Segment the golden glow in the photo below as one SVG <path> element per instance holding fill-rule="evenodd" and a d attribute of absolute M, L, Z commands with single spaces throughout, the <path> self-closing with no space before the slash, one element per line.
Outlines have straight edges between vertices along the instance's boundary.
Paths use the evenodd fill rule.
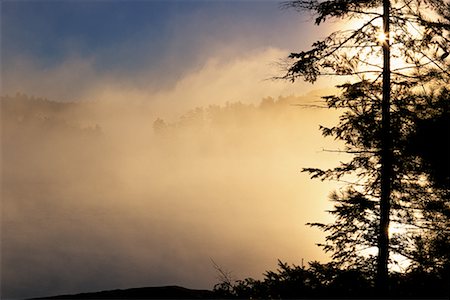
<path fill-rule="evenodd" d="M 389 226 L 389 236 L 391 237 L 395 235 L 400 235 L 405 234 L 407 233 L 407 229 L 404 225 L 398 224 L 392 224 L 392 222 Z"/>
<path fill-rule="evenodd" d="M 322 153 L 321 148 L 337 148 L 335 143 L 323 139 L 316 124 L 335 124 L 337 117 L 335 111 L 302 109 L 289 104 L 312 102 L 311 95 L 301 98 L 287 97 L 283 106 L 267 98 L 264 107 L 216 104 L 221 106 L 212 122 L 204 121 L 211 116 L 198 110 L 172 120 L 147 103 L 129 100 L 138 96 L 129 91 L 130 98 L 117 99 L 122 95 L 102 90 L 103 101 L 74 103 L 65 110 L 39 109 L 39 116 L 34 105 L 11 107 L 3 120 L 3 181 L 9 183 L 4 186 L 2 197 L 3 221 L 9 225 L 2 239 L 8 246 L 5 266 L 12 270 L 27 268 L 29 251 L 41 253 L 42 269 L 51 263 L 53 269 L 39 277 L 38 282 L 45 281 L 54 274 L 62 274 L 64 280 L 80 281 L 97 272 L 98 262 L 115 261 L 110 265 L 100 265 L 112 276 L 119 277 L 132 266 L 129 286 L 135 280 L 158 280 L 162 272 L 193 285 L 214 285 L 215 275 L 209 257 L 237 272 L 240 277 L 255 276 L 275 267 L 276 258 L 298 264 L 300 259 L 325 261 L 327 257 L 314 243 L 324 240 L 324 232 L 304 226 L 308 222 L 331 222 L 330 216 L 324 212 L 331 207 L 326 195 L 336 187 L 332 184 L 313 180 L 298 171 L 303 167 L 313 166 L 327 168 L 337 165 L 340 158 L 333 153 Z M 166 123 L 175 124 L 165 133 L 155 134 L 152 123 L 161 116 Z M 175 92 L 178 102 L 167 100 L 165 110 L 170 110 L 174 103 L 196 103 L 185 94 Z M 200 100 L 213 105 L 215 98 L 212 92 L 194 95 Z M 216 91 L 217 96 L 236 87 L 221 80 L 222 89 Z M 210 69 L 206 69 L 204 81 L 211 77 Z M 92 123 L 93 130 L 78 129 Z M 191 85 L 197 80 L 185 78 Z"/>
<path fill-rule="evenodd" d="M 383 32 L 379 32 L 377 36 L 377 39 L 380 43 L 381 44 L 385 43 L 387 39 L 387 37 L 385 33 Z"/>

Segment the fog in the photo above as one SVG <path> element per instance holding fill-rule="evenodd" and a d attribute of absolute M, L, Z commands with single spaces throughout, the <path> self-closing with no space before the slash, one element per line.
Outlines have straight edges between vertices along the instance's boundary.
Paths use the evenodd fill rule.
<path fill-rule="evenodd" d="M 323 233 L 304 224 L 330 220 L 325 211 L 332 208 L 326 197 L 338 184 L 310 180 L 308 175 L 300 172 L 303 167 L 332 167 L 345 157 L 321 150 L 339 147 L 319 134 L 318 126 L 336 124 L 337 112 L 325 109 L 303 108 L 295 104 L 312 104 L 331 91 L 323 89 L 340 83 L 328 78 L 320 79 L 313 85 L 270 79 L 283 73 L 280 59 L 309 45 L 332 28 L 317 28 L 296 13 L 280 10 L 277 3 L 224 2 L 186 3 L 182 1 L 132 1 L 125 4 L 95 1 L 54 3 L 9 1 L 2 6 L 1 123 L 1 196 L 2 200 L 1 269 L 2 298 L 21 298 L 135 287 L 169 285 L 211 289 L 218 280 L 212 261 L 231 273 L 234 279 L 260 278 L 264 271 L 277 267 L 277 259 L 298 264 L 312 260 L 327 261 L 327 256 L 314 244 L 324 240 Z"/>
<path fill-rule="evenodd" d="M 212 288 L 218 279 L 211 259 L 239 279 L 251 276 L 258 278 L 264 271 L 276 267 L 277 259 L 298 264 L 303 260 L 326 260 L 326 256 L 313 244 L 324 239 L 321 233 L 304 225 L 308 221 L 327 221 L 325 210 L 330 207 L 326 200 L 333 184 L 312 181 L 300 171 L 303 166 L 333 166 L 340 157 L 320 150 L 336 146 L 319 135 L 318 124 L 333 124 L 336 112 L 319 109 L 304 109 L 294 105 L 313 101 L 315 96 L 267 98 L 249 103 L 232 102 L 195 107 L 176 117 L 168 117 L 158 102 L 96 100 L 65 103 L 54 102 L 19 94 L 2 98 L 2 293 L 4 298 L 18 298 L 109 289 L 175 284 L 193 288 Z"/>

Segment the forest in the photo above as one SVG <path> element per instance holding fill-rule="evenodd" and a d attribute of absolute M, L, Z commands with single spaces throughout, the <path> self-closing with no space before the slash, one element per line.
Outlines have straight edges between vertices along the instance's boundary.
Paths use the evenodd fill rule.
<path fill-rule="evenodd" d="M 193 286 L 211 284 L 212 291 L 165 287 L 144 290 L 162 297 L 253 299 L 320 298 L 450 298 L 450 2 L 445 0 L 390 0 L 367 1 L 343 0 L 292 0 L 281 3 L 281 8 L 310 15 L 315 25 L 343 20 L 348 25 L 317 39 L 309 48 L 292 52 L 279 63 L 283 73 L 273 80 L 315 83 L 321 78 L 339 78 L 340 82 L 335 88 L 301 96 L 267 97 L 258 102 L 234 101 L 197 107 L 177 117 L 160 116 L 146 101 L 67 101 L 49 100 L 19 93 L 1 98 L 2 142 L 2 276 L 8 290 L 3 293 L 12 298 L 44 296 L 49 292 L 62 294 L 71 289 L 105 290 L 150 282 L 163 285 L 169 280 Z M 134 290 L 136 298 L 155 298 L 141 290 Z M 244 275 L 261 273 L 261 266 L 268 269 L 258 277 Z M 115 297 L 128 298 L 127 292 L 118 292 Z"/>

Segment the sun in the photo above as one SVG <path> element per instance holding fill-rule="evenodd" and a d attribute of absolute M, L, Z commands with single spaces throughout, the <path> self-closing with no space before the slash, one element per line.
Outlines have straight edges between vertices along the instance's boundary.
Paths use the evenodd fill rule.
<path fill-rule="evenodd" d="M 386 34 L 383 32 L 379 32 L 377 36 L 377 40 L 382 44 L 386 42 L 387 38 Z"/>

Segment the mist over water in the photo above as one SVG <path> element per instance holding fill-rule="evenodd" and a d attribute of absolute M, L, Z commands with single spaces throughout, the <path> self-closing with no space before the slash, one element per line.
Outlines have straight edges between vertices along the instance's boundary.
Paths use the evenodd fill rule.
<path fill-rule="evenodd" d="M 311 181 L 299 171 L 306 166 L 332 166 L 337 157 L 319 151 L 323 147 L 332 146 L 332 141 L 323 140 L 317 129 L 320 119 L 329 124 L 336 116 L 328 110 L 300 109 L 290 104 L 304 101 L 310 97 L 267 98 L 257 105 L 236 103 L 208 106 L 191 110 L 174 120 L 162 120 L 150 106 L 126 101 L 59 103 L 19 96 L 2 98 L 2 295 L 7 298 L 31 297 L 107 289 L 176 284 L 194 288 L 211 288 L 217 281 L 211 258 L 225 269 L 232 271 L 235 278 L 256 277 L 276 265 L 277 259 L 299 264 L 301 260 L 327 259 L 314 244 L 322 239 L 317 231 L 303 225 L 309 221 L 326 221 L 326 197 L 332 185 Z"/>
<path fill-rule="evenodd" d="M 2 96 L 25 93 L 29 96 L 8 96 L 1 100 L 1 167 L 2 229 L 1 298 L 21 298 L 144 286 L 179 285 L 191 288 L 212 288 L 218 279 L 211 258 L 236 278 L 259 277 L 266 270 L 275 268 L 279 259 L 291 263 L 327 258 L 314 243 L 324 240 L 322 233 L 303 224 L 312 221 L 327 221 L 327 195 L 334 185 L 310 180 L 300 168 L 333 166 L 343 157 L 322 152 L 321 148 L 336 148 L 334 142 L 321 137 L 318 124 L 333 125 L 338 115 L 333 111 L 301 108 L 290 104 L 310 102 L 329 92 L 314 92 L 303 97 L 290 97 L 338 84 L 330 79 L 320 80 L 312 87 L 305 83 L 266 80 L 280 75 L 280 59 L 312 42 L 325 31 L 301 20 L 296 12 L 280 11 L 277 3 L 215 2 L 144 1 L 118 2 L 8 2 L 2 3 L 2 59 L 1 74 Z M 32 96 L 49 98 L 52 102 L 28 98 Z"/>

